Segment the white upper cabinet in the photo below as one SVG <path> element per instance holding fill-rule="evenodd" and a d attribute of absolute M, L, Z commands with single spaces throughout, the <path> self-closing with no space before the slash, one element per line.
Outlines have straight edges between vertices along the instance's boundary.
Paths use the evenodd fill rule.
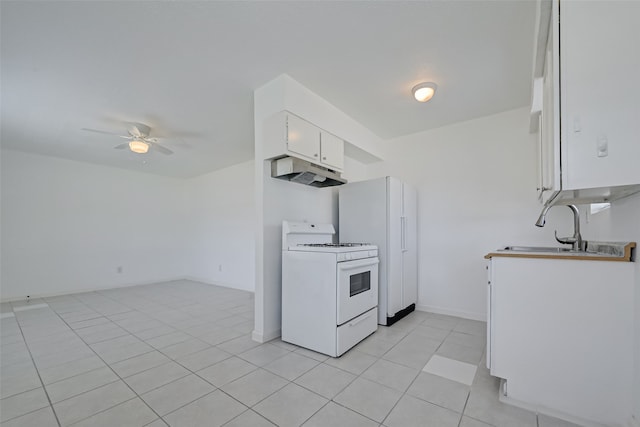
<path fill-rule="evenodd" d="M 273 116 L 265 121 L 265 147 L 264 158 L 269 159 L 281 157 L 285 155 L 296 157 L 338 172 L 343 172 L 344 162 L 344 140 L 287 111 L 283 111 Z"/>
<path fill-rule="evenodd" d="M 286 121 L 286 136 L 287 150 L 305 157 L 314 162 L 319 162 L 320 158 L 320 129 L 308 122 L 288 113 Z"/>
<path fill-rule="evenodd" d="M 321 163 L 332 169 L 343 170 L 344 164 L 344 141 L 336 136 L 324 131 L 321 131 L 320 136 L 320 143 Z"/>
<path fill-rule="evenodd" d="M 636 1 L 610 3 L 605 1 L 591 2 L 561 1 L 561 24 L 561 115 L 568 120 L 562 131 L 561 140 L 567 140 L 565 188 L 571 189 L 640 184 L 640 77 L 640 3 Z"/>
<path fill-rule="evenodd" d="M 560 118 L 559 97 L 560 91 L 559 74 L 559 47 L 557 31 L 549 31 L 548 39 L 544 55 L 544 63 L 542 83 L 542 110 L 539 120 L 540 124 L 539 135 L 540 166 L 538 188 L 539 197 L 544 204 L 557 190 L 561 189 L 560 180 L 561 176 L 560 169 Z M 557 21 L 557 12 L 551 18 Z"/>
<path fill-rule="evenodd" d="M 591 202 L 612 200 L 640 191 L 640 85 L 637 80 L 640 73 L 640 25 L 640 2 L 625 2 L 546 0 L 540 2 L 540 21 L 534 77 L 542 77 L 542 111 L 540 117 L 540 175 L 538 184 L 540 199 L 544 202 L 553 197 L 558 201 Z"/>

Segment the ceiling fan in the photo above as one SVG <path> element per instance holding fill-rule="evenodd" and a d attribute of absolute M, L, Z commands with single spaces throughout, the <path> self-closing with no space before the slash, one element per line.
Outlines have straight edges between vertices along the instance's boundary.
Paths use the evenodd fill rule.
<path fill-rule="evenodd" d="M 115 146 L 114 149 L 122 149 L 129 148 L 133 153 L 144 154 L 148 152 L 150 148 L 166 155 L 172 155 L 173 151 L 161 145 L 157 142 L 158 138 L 149 136 L 151 131 L 150 127 L 141 123 L 129 123 L 128 135 L 121 135 L 117 133 L 87 128 L 82 128 L 82 130 L 98 133 L 117 136 L 129 140 L 129 142 Z"/>

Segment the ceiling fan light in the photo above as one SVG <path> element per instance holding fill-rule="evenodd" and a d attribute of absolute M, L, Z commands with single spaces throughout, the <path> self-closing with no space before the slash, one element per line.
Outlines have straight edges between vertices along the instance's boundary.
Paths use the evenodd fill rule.
<path fill-rule="evenodd" d="M 430 82 L 424 82 L 426 83 L 421 83 L 417 85 L 412 88 L 412 92 L 415 99 L 419 102 L 426 102 L 430 100 L 434 95 L 437 88 L 437 84 Z"/>
<path fill-rule="evenodd" d="M 140 154 L 144 154 L 148 152 L 149 148 L 149 144 L 143 141 L 139 140 L 133 140 L 129 142 L 129 147 L 132 152 Z"/>

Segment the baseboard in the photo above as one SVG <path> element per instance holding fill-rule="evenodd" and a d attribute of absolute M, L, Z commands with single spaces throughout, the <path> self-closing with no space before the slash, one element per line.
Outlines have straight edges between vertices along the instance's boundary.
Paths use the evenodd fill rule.
<path fill-rule="evenodd" d="M 256 330 L 255 329 L 252 333 L 252 339 L 257 342 L 262 343 L 268 342 L 281 336 L 281 331 L 279 328 L 278 330 L 269 332 L 270 333 L 261 333 Z"/>
<path fill-rule="evenodd" d="M 147 281 L 133 282 L 125 284 L 120 284 L 112 286 L 103 286 L 78 289 L 69 289 L 51 293 L 31 294 L 28 295 L 30 300 L 34 300 L 40 298 L 48 298 L 78 293 L 102 291 L 127 288 L 131 287 L 185 280 L 197 282 L 209 285 L 212 285 L 241 290 L 254 293 L 254 291 L 241 288 L 236 285 L 218 282 L 213 283 L 193 276 L 181 276 L 181 277 L 153 280 L 155 281 Z M 27 295 L 5 298 L 0 297 L 0 302 L 24 301 L 27 297 Z"/>
<path fill-rule="evenodd" d="M 473 320 L 481 321 L 486 322 L 486 313 L 479 313 L 469 312 L 451 309 L 440 307 L 425 305 L 416 305 L 416 310 L 418 311 L 429 312 L 433 313 L 453 316 Z"/>
<path fill-rule="evenodd" d="M 236 283 L 225 282 L 221 281 L 213 281 L 201 277 L 193 276 L 186 276 L 182 279 L 189 280 L 206 284 L 211 285 L 224 287 L 229 288 L 255 293 L 255 289 L 251 289 L 247 287 L 244 287 Z"/>
<path fill-rule="evenodd" d="M 49 293 L 31 294 L 28 295 L 29 299 L 46 298 L 61 296 L 78 293 L 102 291 L 127 288 L 130 287 L 148 285 L 159 283 L 164 283 L 173 281 L 190 280 L 183 277 L 177 277 L 175 278 L 160 279 L 152 281 L 147 281 L 133 282 L 125 284 L 119 284 L 112 286 L 104 286 L 90 287 L 79 289 L 68 289 L 56 292 Z M 4 298 L 0 297 L 0 302 L 5 303 L 3 302 L 23 301 L 27 298 L 27 294 L 22 296 Z"/>

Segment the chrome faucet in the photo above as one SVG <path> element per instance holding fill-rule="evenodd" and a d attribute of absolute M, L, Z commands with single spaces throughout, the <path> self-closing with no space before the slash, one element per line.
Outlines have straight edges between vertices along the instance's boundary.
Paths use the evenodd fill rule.
<path fill-rule="evenodd" d="M 581 251 L 585 249 L 584 246 L 585 246 L 580 233 L 580 218 L 578 208 L 574 205 L 565 205 L 572 210 L 574 221 L 574 234 L 570 237 L 557 237 L 557 231 L 554 232 L 556 241 L 562 244 L 571 244 L 574 251 Z M 545 225 L 546 215 L 549 210 L 553 205 L 549 205 L 544 207 L 535 225 L 542 228 Z"/>
<path fill-rule="evenodd" d="M 544 227 L 547 213 L 549 210 L 553 205 L 545 205 L 542 211 L 535 224 L 538 227 Z"/>

